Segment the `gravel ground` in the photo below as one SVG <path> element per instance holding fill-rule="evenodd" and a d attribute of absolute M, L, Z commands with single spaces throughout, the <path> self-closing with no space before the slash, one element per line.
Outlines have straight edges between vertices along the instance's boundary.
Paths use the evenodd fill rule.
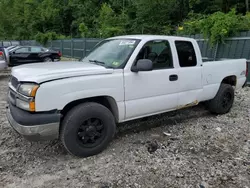
<path fill-rule="evenodd" d="M 119 126 L 117 136 L 107 149 L 99 155 L 83 159 L 76 158 L 66 153 L 59 141 L 43 142 L 28 142 L 11 129 L 6 119 L 5 114 L 7 83 L 7 78 L 0 78 L 0 187 L 88 187 L 106 188 L 111 187 L 133 187 L 137 188 L 152 187 L 162 188 L 167 187 L 195 187 L 199 188 L 216 187 L 245 188 L 250 187 L 250 130 L 249 126 L 250 114 L 250 88 L 246 88 L 237 92 L 234 106 L 229 114 L 219 116 L 212 116 L 201 105 L 196 107 L 152 117 L 147 120 L 130 122 Z"/>

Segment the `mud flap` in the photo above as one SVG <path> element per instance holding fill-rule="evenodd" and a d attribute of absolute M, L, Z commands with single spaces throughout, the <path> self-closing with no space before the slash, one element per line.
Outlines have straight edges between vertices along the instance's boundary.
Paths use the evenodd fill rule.
<path fill-rule="evenodd" d="M 250 85 L 247 81 L 248 80 L 246 80 L 242 87 L 243 88 Z"/>

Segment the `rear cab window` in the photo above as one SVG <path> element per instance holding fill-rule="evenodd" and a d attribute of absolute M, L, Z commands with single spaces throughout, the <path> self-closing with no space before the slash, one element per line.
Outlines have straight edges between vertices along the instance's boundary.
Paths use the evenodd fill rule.
<path fill-rule="evenodd" d="M 175 44 L 177 51 L 179 62 L 180 67 L 193 67 L 197 65 L 197 59 L 194 47 L 192 43 L 193 42 L 187 41 L 175 41 Z"/>

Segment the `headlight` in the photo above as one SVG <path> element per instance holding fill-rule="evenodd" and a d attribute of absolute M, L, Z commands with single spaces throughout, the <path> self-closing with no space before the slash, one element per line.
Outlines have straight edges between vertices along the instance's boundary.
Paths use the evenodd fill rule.
<path fill-rule="evenodd" d="M 16 106 L 22 109 L 27 111 L 34 112 L 35 110 L 35 102 L 33 101 L 26 101 L 18 99 L 16 99 Z"/>
<path fill-rule="evenodd" d="M 36 93 L 36 92 L 39 87 L 38 85 L 34 84 L 26 83 L 28 84 L 21 84 L 19 88 L 18 87 L 18 92 L 26 96 L 31 97 L 35 97 Z"/>

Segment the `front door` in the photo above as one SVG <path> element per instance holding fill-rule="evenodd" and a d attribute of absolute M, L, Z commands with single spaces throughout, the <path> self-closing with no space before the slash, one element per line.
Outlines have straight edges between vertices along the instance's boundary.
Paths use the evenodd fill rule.
<path fill-rule="evenodd" d="M 20 64 L 27 63 L 31 60 L 29 59 L 30 53 L 30 48 L 28 47 L 22 47 L 17 49 L 12 52 L 11 52 L 10 56 L 10 60 L 11 64 Z"/>
<path fill-rule="evenodd" d="M 139 53 L 134 63 L 135 63 L 140 59 L 149 59 L 153 61 L 154 67 L 152 71 L 134 73 L 136 72 L 126 71 L 124 72 L 125 88 L 125 92 L 126 120 L 156 114 L 162 112 L 169 111 L 177 107 L 178 99 L 178 86 L 179 82 L 178 77 L 178 70 L 174 66 L 175 63 L 173 61 L 170 43 L 166 40 L 159 41 L 151 41 L 145 44 Z"/>

